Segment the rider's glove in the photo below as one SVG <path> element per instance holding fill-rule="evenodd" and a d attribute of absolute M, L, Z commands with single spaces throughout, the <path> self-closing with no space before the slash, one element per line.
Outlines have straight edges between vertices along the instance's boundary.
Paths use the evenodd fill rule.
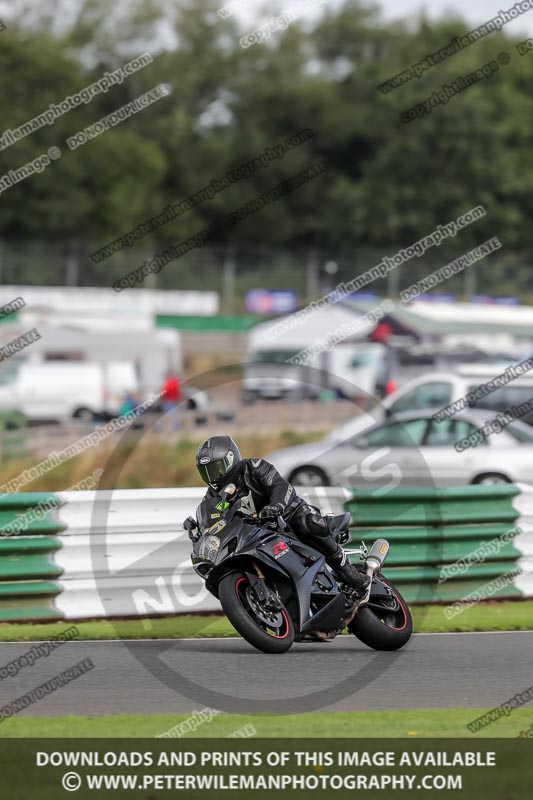
<path fill-rule="evenodd" d="M 201 535 L 199 531 L 195 532 L 198 528 L 198 525 L 196 519 L 190 516 L 185 519 L 183 523 L 184 530 L 187 530 L 189 537 L 193 542 L 197 540 Z"/>
<path fill-rule="evenodd" d="M 280 503 L 266 505 L 260 512 L 260 520 L 269 519 L 275 519 L 284 512 L 285 507 Z"/>

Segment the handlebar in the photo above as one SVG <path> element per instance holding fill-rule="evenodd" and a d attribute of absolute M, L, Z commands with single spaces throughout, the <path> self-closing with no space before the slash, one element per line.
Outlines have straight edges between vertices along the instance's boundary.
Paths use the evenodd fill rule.
<path fill-rule="evenodd" d="M 269 518 L 265 517 L 261 518 L 257 515 L 255 516 L 239 514 L 239 515 L 243 521 L 248 524 L 252 524 L 257 526 L 266 525 L 274 529 L 278 527 L 284 531 L 287 526 L 285 521 L 281 515 L 270 517 Z"/>
<path fill-rule="evenodd" d="M 243 522 L 247 524 L 259 526 L 266 524 L 272 525 L 271 524 L 277 521 L 275 517 L 267 518 L 266 517 L 260 518 L 259 516 L 243 515 L 239 515 Z"/>

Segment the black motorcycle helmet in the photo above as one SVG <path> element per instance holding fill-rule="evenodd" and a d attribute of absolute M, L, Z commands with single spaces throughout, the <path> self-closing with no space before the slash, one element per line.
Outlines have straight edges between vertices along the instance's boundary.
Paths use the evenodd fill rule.
<path fill-rule="evenodd" d="M 211 437 L 198 447 L 196 458 L 196 465 L 202 481 L 217 490 L 230 483 L 235 482 L 239 473 L 242 460 L 238 447 L 230 436 L 224 435 Z"/>

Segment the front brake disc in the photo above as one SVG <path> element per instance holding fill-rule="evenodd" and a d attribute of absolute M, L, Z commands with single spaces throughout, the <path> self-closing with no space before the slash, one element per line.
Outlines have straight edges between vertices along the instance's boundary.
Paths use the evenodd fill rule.
<path fill-rule="evenodd" d="M 262 606 L 257 599 L 252 587 L 246 587 L 246 598 L 256 617 L 270 627 L 278 628 L 282 626 L 283 622 L 283 618 L 281 612 L 279 611 L 268 609 Z"/>

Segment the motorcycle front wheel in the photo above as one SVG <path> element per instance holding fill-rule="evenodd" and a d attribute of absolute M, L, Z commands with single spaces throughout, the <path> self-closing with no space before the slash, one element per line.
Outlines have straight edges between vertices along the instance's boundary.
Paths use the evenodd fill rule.
<path fill-rule="evenodd" d="M 404 646 L 412 635 L 413 627 L 411 614 L 407 604 L 397 589 L 379 575 L 378 580 L 388 589 L 388 597 L 379 596 L 374 598 L 370 595 L 369 603 L 358 610 L 353 620 L 348 626 L 348 630 L 366 645 L 374 649 L 387 651 L 396 650 Z"/>
<path fill-rule="evenodd" d="M 264 653 L 280 654 L 289 650 L 293 643 L 295 635 L 293 623 L 285 607 L 281 604 L 279 611 L 269 611 L 263 608 L 259 603 L 248 579 L 244 573 L 238 572 L 232 572 L 225 576 L 220 583 L 218 589 L 219 598 L 224 612 L 236 631 L 253 646 Z"/>

